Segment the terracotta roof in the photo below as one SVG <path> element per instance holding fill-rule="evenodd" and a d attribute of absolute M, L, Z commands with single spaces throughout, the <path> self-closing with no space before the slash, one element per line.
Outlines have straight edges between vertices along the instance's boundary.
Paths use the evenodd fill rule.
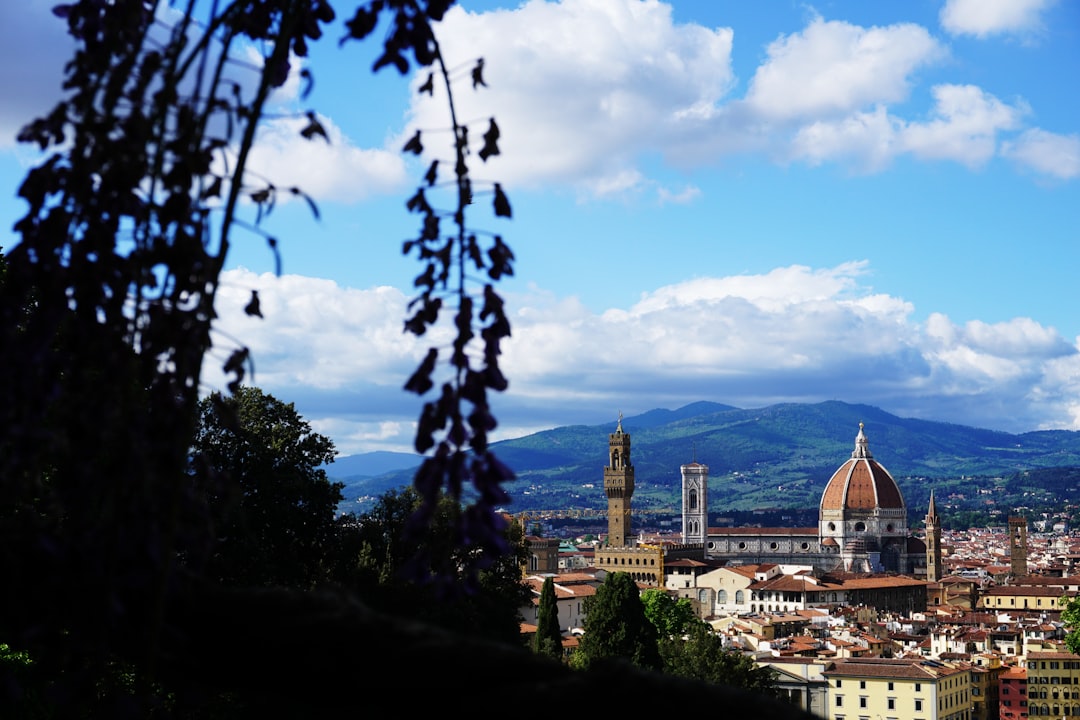
<path fill-rule="evenodd" d="M 730 528 L 722 527 L 720 528 L 709 528 L 708 533 L 711 536 L 742 535 L 776 535 L 817 536 L 819 531 L 817 527 L 809 528 L 782 528 L 744 527 Z"/>
<path fill-rule="evenodd" d="M 871 511 L 877 508 L 906 509 L 902 495 L 890 473 L 874 459 L 868 448 L 867 440 L 861 425 L 856 441 L 856 447 L 851 456 L 832 476 L 822 496 L 820 509 L 824 511 Z"/>
<path fill-rule="evenodd" d="M 860 658 L 836 660 L 830 667 L 823 671 L 823 675 L 906 679 L 923 680 L 934 679 L 967 671 L 967 668 L 957 668 L 932 661 L 899 659 Z"/>
<path fill-rule="evenodd" d="M 1064 591 L 1059 588 L 1034 586 L 997 586 L 986 588 L 983 592 L 984 595 L 991 596 L 1026 596 L 1031 597 L 1038 596 L 1058 598 L 1062 596 L 1074 596 L 1078 593 L 1074 591 Z"/>
<path fill-rule="evenodd" d="M 1047 651 L 1029 651 L 1026 657 L 1030 660 L 1034 659 L 1043 660 L 1080 659 L 1080 656 L 1069 652 Z"/>

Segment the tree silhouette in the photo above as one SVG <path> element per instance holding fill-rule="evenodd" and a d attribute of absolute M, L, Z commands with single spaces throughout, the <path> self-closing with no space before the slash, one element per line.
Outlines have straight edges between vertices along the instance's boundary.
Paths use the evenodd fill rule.
<path fill-rule="evenodd" d="M 328 582 L 336 531 L 335 514 L 342 497 L 343 483 L 330 483 L 322 466 L 334 460 L 334 444 L 329 438 L 314 432 L 290 403 L 285 403 L 255 387 L 240 386 L 232 396 L 214 393 L 199 402 L 200 415 L 193 448 L 193 461 L 214 468 L 218 482 L 205 490 L 215 536 L 202 571 L 207 577 L 228 585 L 247 586 L 272 585 L 308 589 Z"/>
<path fill-rule="evenodd" d="M 647 619 L 637 586 L 628 573 L 616 572 L 608 575 L 593 597 L 586 601 L 585 631 L 575 655 L 581 654 L 576 663 L 588 668 L 599 662 L 622 659 L 642 668 L 652 670 L 659 670 L 662 664 L 658 649 L 657 631 L 654 625 Z"/>
<path fill-rule="evenodd" d="M 536 632 L 534 637 L 533 650 L 538 654 L 558 660 L 562 659 L 562 637 L 558 614 L 557 600 L 552 577 L 546 577 L 540 592 Z"/>
<path fill-rule="evenodd" d="M 19 241 L 6 253 L 0 295 L 0 566 L 7 584 L 20 589 L 0 599 L 0 637 L 58 678 L 56 694 L 86 708 L 109 705 L 98 682 L 120 664 L 135 673 L 129 695 L 154 704 L 163 692 L 155 677 L 166 646 L 187 631 L 204 589 L 191 555 L 212 540 L 212 520 L 203 491 L 214 484 L 216 470 L 207 463 L 188 464 L 197 421 L 204 358 L 218 357 L 235 392 L 253 365 L 250 350 L 213 332 L 220 275 L 237 231 L 264 239 L 279 268 L 278 241 L 261 225 L 281 194 L 308 199 L 300 187 L 279 187 L 259 178 L 249 161 L 269 95 L 286 81 L 292 57 L 303 58 L 337 16 L 329 0 L 228 0 L 181 3 L 166 15 L 164 0 L 77 0 L 54 8 L 77 45 L 64 77 L 64 97 L 51 112 L 23 127 L 18 139 L 39 146 L 45 157 L 18 188 L 27 210 L 15 225 Z M 425 502 L 413 531 L 420 532 L 443 494 L 467 503 L 454 532 L 454 542 L 474 549 L 468 563 L 483 568 L 508 549 L 503 521 L 494 509 L 506 499 L 500 484 L 512 475 L 489 451 L 486 434 L 496 426 L 486 393 L 507 387 L 498 365 L 499 343 L 510 328 L 493 283 L 511 272 L 512 253 L 500 237 L 476 232 L 466 221 L 466 208 L 474 197 L 490 191 L 494 217 L 509 217 L 509 204 L 501 187 L 473 188 L 467 128 L 453 114 L 451 79 L 441 58 L 433 27 L 445 14 L 450 0 L 367 0 L 343 27 L 344 40 L 365 39 L 381 24 L 388 26 L 374 71 L 389 65 L 405 73 L 412 61 L 441 69 L 453 133 L 449 211 L 411 200 L 408 208 L 423 215 L 421 235 L 405 245 L 426 266 L 406 329 L 419 335 L 439 321 L 445 295 L 457 337 L 446 360 L 449 378 L 439 378 L 441 348 L 434 348 L 405 387 L 422 395 L 439 381 L 438 397 L 423 408 L 416 449 L 431 453 L 415 483 Z M 474 298 L 465 263 L 489 276 Z M 321 135 L 316 114 L 307 110 L 303 137 Z M 483 144 L 484 158 L 498 153 L 493 121 Z M 452 218 L 456 231 L 444 235 L 438 227 L 442 218 Z M 260 68 L 246 59 L 253 48 L 262 55 Z M 261 315 L 255 294 L 245 312 Z M 433 170 L 427 184 L 439 186 Z"/>
<path fill-rule="evenodd" d="M 758 666 L 752 658 L 735 649 L 725 648 L 722 637 L 713 632 L 712 628 L 700 620 L 696 620 L 689 625 L 686 638 L 670 637 L 661 642 L 660 647 L 664 662 L 664 671 L 672 675 L 742 688 L 764 696 L 776 695 L 775 671 L 768 667 Z"/>
<path fill-rule="evenodd" d="M 440 627 L 517 646 L 521 645 L 520 610 L 529 600 L 530 593 L 521 580 L 521 568 L 526 559 L 526 547 L 520 523 L 508 523 L 506 542 L 511 551 L 478 572 L 469 571 L 469 554 L 475 552 L 456 543 L 457 518 L 463 510 L 451 498 L 443 497 L 423 534 L 403 532 L 423 501 L 413 488 L 382 494 L 371 510 L 358 516 L 347 513 L 339 519 L 339 548 L 335 553 L 338 563 L 332 579 L 374 609 L 389 614 L 423 620 Z M 472 585 L 471 592 L 449 592 L 446 579 L 459 586 Z M 419 576 L 417 557 L 424 557 L 428 563 Z"/>

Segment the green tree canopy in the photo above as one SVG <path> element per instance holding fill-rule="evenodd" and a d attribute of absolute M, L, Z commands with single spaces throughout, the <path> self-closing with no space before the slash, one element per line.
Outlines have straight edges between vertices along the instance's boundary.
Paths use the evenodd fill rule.
<path fill-rule="evenodd" d="M 1070 599 L 1066 596 L 1061 598 L 1059 602 L 1063 607 L 1061 614 L 1061 620 L 1067 629 L 1067 633 L 1065 639 L 1066 646 L 1070 652 L 1080 654 L 1080 596 L 1075 596 Z"/>
<path fill-rule="evenodd" d="M 673 675 L 744 688 L 753 692 L 768 695 L 775 695 L 775 672 L 769 668 L 758 666 L 751 658 L 736 650 L 725 648 L 722 637 L 713 632 L 710 626 L 700 621 L 694 621 L 689 625 L 687 638 L 668 638 L 661 642 L 660 647 L 665 672 Z"/>
<path fill-rule="evenodd" d="M 691 623 L 697 619 L 689 598 L 676 598 L 661 588 L 651 588 L 642 592 L 641 597 L 646 616 L 657 630 L 660 639 L 682 636 Z"/>
<path fill-rule="evenodd" d="M 586 601 L 585 633 L 582 637 L 575 659 L 577 666 L 586 668 L 600 661 L 615 659 L 624 659 L 641 668 L 653 670 L 660 669 L 662 664 L 658 649 L 656 628 L 646 617 L 644 607 L 636 584 L 628 573 L 615 572 L 608 575 L 593 597 Z"/>
<path fill-rule="evenodd" d="M 562 659 L 562 636 L 559 624 L 557 601 L 553 578 L 546 577 L 542 586 L 539 601 L 537 624 L 537 629 L 534 637 L 533 648 L 536 653 L 555 659 Z"/>
<path fill-rule="evenodd" d="M 229 585 L 275 585 L 305 589 L 327 582 L 335 532 L 335 514 L 342 497 L 343 484 L 330 482 L 321 466 L 334 460 L 335 451 L 332 440 L 313 431 L 291 403 L 285 403 L 253 386 L 240 386 L 232 397 L 215 393 L 199 402 L 199 421 L 193 446 L 193 462 L 204 463 L 218 472 L 208 492 L 208 500 L 217 536 L 206 566 L 206 575 Z"/>
<path fill-rule="evenodd" d="M 370 606 L 387 613 L 424 620 L 445 628 L 507 643 L 520 644 L 521 609 L 530 601 L 531 593 L 522 581 L 521 568 L 527 556 L 521 524 L 510 521 L 502 531 L 510 551 L 475 574 L 465 560 L 472 551 L 457 540 L 458 515 L 463 511 L 461 505 L 444 496 L 422 534 L 412 530 L 411 519 L 424 501 L 412 487 L 385 493 L 370 511 L 359 516 L 341 516 L 334 581 L 355 593 Z M 445 583 L 446 577 L 456 578 L 456 583 Z"/>

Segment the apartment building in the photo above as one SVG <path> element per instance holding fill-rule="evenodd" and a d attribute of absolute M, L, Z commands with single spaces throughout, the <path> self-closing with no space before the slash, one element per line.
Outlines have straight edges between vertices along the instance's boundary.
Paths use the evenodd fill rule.
<path fill-rule="evenodd" d="M 1009 666 L 999 678 L 999 714 L 1000 720 L 1025 720 L 1028 716 L 1027 683 L 1027 671 L 1025 666 Z"/>
<path fill-rule="evenodd" d="M 1080 717 L 1080 655 L 1066 652 L 1042 651 L 1028 652 L 1026 658 L 1028 715 L 1059 718 Z"/>
<path fill-rule="evenodd" d="M 822 673 L 828 684 L 827 720 L 972 720 L 972 667 L 964 662 L 955 664 L 923 659 L 897 659 L 862 658 L 836 661 Z"/>

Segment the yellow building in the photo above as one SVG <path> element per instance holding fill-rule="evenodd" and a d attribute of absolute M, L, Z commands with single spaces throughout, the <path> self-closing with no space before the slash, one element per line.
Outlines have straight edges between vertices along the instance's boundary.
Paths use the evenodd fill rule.
<path fill-rule="evenodd" d="M 1002 663 L 999 655 L 992 653 L 980 653 L 972 656 L 972 691 L 973 709 L 972 720 L 998 720 L 1000 707 L 1000 678 L 1007 671 L 1007 666 Z"/>
<path fill-rule="evenodd" d="M 1033 651 L 1026 655 L 1028 716 L 1046 716 L 1059 718 L 1080 716 L 1080 655 L 1067 652 Z"/>
<path fill-rule="evenodd" d="M 1078 594 L 1074 591 L 1063 591 L 1059 588 L 1048 587 L 1015 585 L 999 586 L 984 589 L 978 601 L 978 607 L 992 610 L 1042 612 L 1060 610 L 1059 599 L 1064 595 L 1072 598 Z"/>
<path fill-rule="evenodd" d="M 857 658 L 837 660 L 822 673 L 828 683 L 827 720 L 971 720 L 973 711 L 971 665 L 954 664 L 922 659 Z"/>

